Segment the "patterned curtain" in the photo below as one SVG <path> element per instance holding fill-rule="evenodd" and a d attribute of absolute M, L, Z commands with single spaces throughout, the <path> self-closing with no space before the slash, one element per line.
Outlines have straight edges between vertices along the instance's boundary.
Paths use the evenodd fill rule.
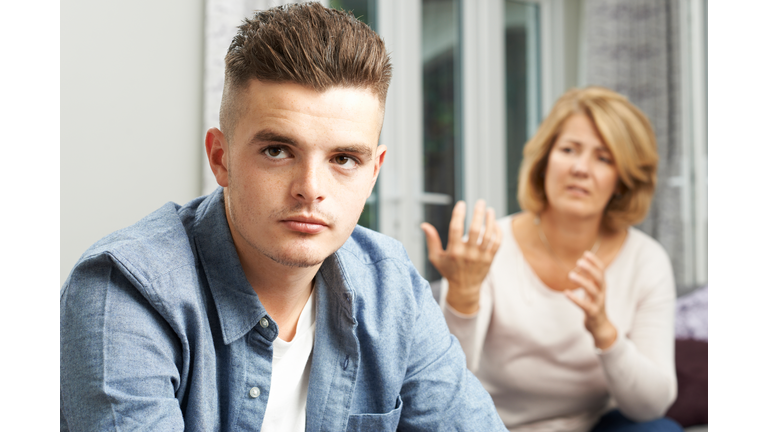
<path fill-rule="evenodd" d="M 681 135 L 680 42 L 678 0 L 585 0 L 586 82 L 591 85 L 601 85 L 625 95 L 647 115 L 654 126 L 660 155 L 656 193 L 649 214 L 639 228 L 659 241 L 670 255 L 679 291 L 687 287 L 681 287 L 685 263 L 682 218 L 682 203 L 690 197 L 681 196 L 682 154 L 680 140 Z"/>
<path fill-rule="evenodd" d="M 299 1 L 281 0 L 207 0 L 205 15 L 205 44 L 203 133 L 210 127 L 219 127 L 219 112 L 224 82 L 224 58 L 228 48 L 236 32 L 236 27 L 240 25 L 245 18 L 252 16 L 255 10 L 264 10 L 273 7 L 291 3 L 295 3 Z M 207 194 L 215 190 L 217 184 L 208 164 L 207 157 L 203 156 L 202 168 L 203 172 L 202 194 Z M 328 0 L 320 2 L 327 6 Z"/>

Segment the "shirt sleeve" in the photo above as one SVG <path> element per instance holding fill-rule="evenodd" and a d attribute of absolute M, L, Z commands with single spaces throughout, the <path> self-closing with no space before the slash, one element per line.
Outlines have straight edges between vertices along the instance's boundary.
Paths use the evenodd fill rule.
<path fill-rule="evenodd" d="M 179 366 L 181 362 L 180 341 L 170 326 L 140 293 L 131 281 L 131 275 L 117 264 L 110 256 L 102 254 L 85 259 L 75 268 L 62 289 L 60 301 L 60 369 L 61 429 L 75 431 L 116 430 L 142 430 L 183 431 L 184 423 L 179 403 L 174 395 L 180 384 Z"/>
<path fill-rule="evenodd" d="M 413 337 L 406 374 L 401 391 L 403 402 L 403 409 L 398 430 L 463 430 L 506 431 L 490 396 L 478 380 L 466 367 L 466 360 L 458 341 L 449 331 L 439 307 L 434 298 L 427 282 L 416 273 L 413 277 L 418 312 L 413 330 Z"/>
<path fill-rule="evenodd" d="M 640 264 L 637 277 L 642 281 L 644 294 L 640 299 L 631 328 L 625 337 L 621 332 L 613 345 L 605 351 L 598 350 L 598 355 L 607 379 L 610 393 L 616 401 L 620 410 L 629 418 L 636 421 L 646 421 L 661 417 L 675 400 L 677 392 L 674 358 L 674 313 L 675 295 L 674 278 L 670 261 L 665 252 L 658 245 L 658 250 Z"/>
<path fill-rule="evenodd" d="M 473 373 L 477 372 L 482 351 L 491 318 L 493 300 L 489 277 L 486 277 L 481 286 L 479 308 L 476 313 L 469 315 L 458 312 L 447 303 L 448 282 L 445 278 L 441 279 L 440 306 L 443 312 L 446 323 L 451 333 L 458 339 L 467 359 L 467 366 Z"/>

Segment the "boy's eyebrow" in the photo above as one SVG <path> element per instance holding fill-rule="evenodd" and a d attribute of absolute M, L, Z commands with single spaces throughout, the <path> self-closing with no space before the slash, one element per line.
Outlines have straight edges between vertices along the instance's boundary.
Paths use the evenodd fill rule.
<path fill-rule="evenodd" d="M 372 149 L 368 146 L 360 144 L 361 145 L 353 145 L 334 148 L 333 151 L 335 153 L 351 153 L 359 156 L 367 160 L 371 160 L 373 155 Z"/>
<path fill-rule="evenodd" d="M 289 137 L 273 131 L 268 129 L 257 132 L 250 140 L 248 144 L 254 144 L 258 142 L 275 142 L 292 145 L 296 145 L 296 141 Z"/>

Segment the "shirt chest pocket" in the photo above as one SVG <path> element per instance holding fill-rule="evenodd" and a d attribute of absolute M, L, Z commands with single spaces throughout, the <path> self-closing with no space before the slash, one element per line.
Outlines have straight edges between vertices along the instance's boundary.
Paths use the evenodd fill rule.
<path fill-rule="evenodd" d="M 348 423 L 347 432 L 366 431 L 396 431 L 399 421 L 402 409 L 402 401 L 400 396 L 398 395 L 395 408 L 390 412 L 383 414 L 354 414 L 349 416 Z"/>

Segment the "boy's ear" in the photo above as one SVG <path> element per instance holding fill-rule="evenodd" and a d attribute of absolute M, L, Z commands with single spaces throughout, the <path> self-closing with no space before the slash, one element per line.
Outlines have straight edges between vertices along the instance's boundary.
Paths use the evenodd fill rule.
<path fill-rule="evenodd" d="M 228 187 L 228 177 L 227 158 L 228 144 L 224 135 L 218 128 L 211 128 L 206 132 L 205 141 L 206 151 L 210 167 L 215 177 L 218 184 L 223 187 Z"/>
<path fill-rule="evenodd" d="M 370 196 L 372 192 L 376 182 L 387 151 L 387 147 L 384 145 L 379 145 L 376 150 L 376 153 L 374 157 L 374 171 L 372 181 L 370 187 L 368 196 Z"/>

